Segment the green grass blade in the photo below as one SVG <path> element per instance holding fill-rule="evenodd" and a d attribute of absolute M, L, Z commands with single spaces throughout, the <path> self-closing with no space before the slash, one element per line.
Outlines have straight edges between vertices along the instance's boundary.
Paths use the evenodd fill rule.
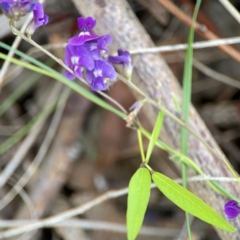
<path fill-rule="evenodd" d="M 235 229 L 221 216 L 214 210 L 199 198 L 186 189 L 181 186 L 169 178 L 162 174 L 156 172 L 152 174 L 152 176 L 154 182 L 162 193 L 170 200 L 183 210 L 214 226 L 226 231 L 231 232 L 235 232 Z"/>
<path fill-rule="evenodd" d="M 201 2 L 201 0 L 198 0 L 194 11 L 192 23 L 189 34 L 188 39 L 188 46 L 186 55 L 185 60 L 184 70 L 183 79 L 183 95 L 182 108 L 182 112 L 185 123 L 188 123 L 189 119 L 189 111 L 191 103 L 191 98 L 192 78 L 192 64 L 193 54 L 192 45 L 194 38 L 194 25 L 196 21 L 197 13 L 198 13 Z M 185 154 L 187 155 L 188 151 L 188 131 L 184 128 L 182 128 L 181 135 L 181 151 Z"/>
<path fill-rule="evenodd" d="M 188 46 L 186 55 L 184 68 L 183 85 L 183 94 L 182 111 L 183 117 L 186 124 L 188 124 L 189 118 L 189 111 L 191 102 L 191 98 L 192 76 L 192 64 L 193 54 L 192 45 L 194 37 L 194 26 L 200 6 L 201 2 L 201 0 L 197 0 L 193 16 L 192 23 L 189 34 L 188 39 Z M 181 150 L 183 154 L 188 155 L 188 132 L 185 128 L 181 128 Z M 184 164 L 182 164 L 182 171 L 183 185 L 186 189 L 187 187 L 187 166 Z M 191 234 L 189 215 L 186 212 L 186 220 L 187 224 L 188 234 L 190 240 L 192 239 Z"/>
<path fill-rule="evenodd" d="M 146 158 L 146 163 L 148 163 L 154 147 L 157 140 L 159 136 L 160 132 L 162 128 L 164 117 L 164 113 L 161 111 L 160 111 L 157 118 L 152 134 L 150 140 L 147 151 Z"/>
<path fill-rule="evenodd" d="M 151 180 L 150 171 L 145 168 L 141 168 L 137 170 L 137 171 L 132 177 L 129 184 L 128 200 L 127 213 L 127 232 L 128 240 L 135 240 L 141 227 L 143 222 L 150 196 Z"/>

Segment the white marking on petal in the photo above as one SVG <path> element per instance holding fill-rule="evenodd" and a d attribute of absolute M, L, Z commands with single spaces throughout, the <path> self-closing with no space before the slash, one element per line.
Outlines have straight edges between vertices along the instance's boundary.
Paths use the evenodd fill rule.
<path fill-rule="evenodd" d="M 82 36 L 86 36 L 84 35 L 90 36 L 90 32 L 80 32 L 79 37 Z"/>
<path fill-rule="evenodd" d="M 72 56 L 71 59 L 71 61 L 73 65 L 77 65 L 79 60 L 79 57 L 77 56 Z"/>
<path fill-rule="evenodd" d="M 95 69 L 93 72 L 93 73 L 95 77 L 95 78 L 100 77 L 102 77 L 102 70 L 100 69 Z"/>

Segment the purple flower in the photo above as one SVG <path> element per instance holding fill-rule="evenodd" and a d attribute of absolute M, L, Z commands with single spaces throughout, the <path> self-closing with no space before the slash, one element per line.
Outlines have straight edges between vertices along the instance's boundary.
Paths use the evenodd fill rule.
<path fill-rule="evenodd" d="M 118 56 L 110 56 L 108 57 L 108 61 L 113 64 L 123 64 L 124 66 L 124 75 L 129 79 L 131 79 L 132 71 L 131 56 L 129 52 L 128 51 L 124 51 L 120 49 L 118 51 Z"/>
<path fill-rule="evenodd" d="M 90 31 L 95 27 L 96 23 L 96 20 L 91 17 L 87 17 L 85 20 L 83 17 L 79 17 L 81 18 L 78 18 L 78 25 L 80 32 L 80 33 L 73 37 L 68 40 L 69 44 L 76 45 L 76 46 L 79 45 L 85 44 L 83 43 L 93 40 L 98 39 L 101 37 L 99 36 L 94 34 Z"/>
<path fill-rule="evenodd" d="M 130 65 L 131 63 L 131 57 L 129 52 L 128 51 L 124 51 L 120 49 L 118 51 L 118 56 L 109 56 L 108 58 L 109 62 L 113 63 L 114 64 L 123 64 Z"/>
<path fill-rule="evenodd" d="M 94 60 L 101 60 L 102 58 L 102 53 L 108 52 L 107 45 L 111 43 L 112 42 L 112 38 L 109 34 L 101 36 L 99 39 L 89 41 L 85 43 L 84 44 L 89 51 L 91 55 Z"/>
<path fill-rule="evenodd" d="M 34 9 L 35 3 L 30 0 L 0 0 L 0 7 L 5 15 L 9 18 L 14 20 L 18 20 L 22 17 L 26 15 Z"/>
<path fill-rule="evenodd" d="M 34 21 L 28 26 L 27 33 L 28 35 L 32 35 L 37 28 L 48 23 L 48 16 L 44 14 L 44 10 L 42 4 L 38 2 L 36 2 L 32 0 L 0 0 L 0 7 L 5 15 L 9 18 L 15 21 L 19 20 L 22 17 L 33 11 L 34 19 Z"/>
<path fill-rule="evenodd" d="M 91 86 L 92 86 L 92 90 L 96 91 L 100 91 L 107 90 L 109 81 L 114 81 L 116 78 L 116 73 L 114 69 L 111 64 L 108 63 L 104 60 L 96 60 L 94 69 L 91 71 L 87 70 L 86 73 L 86 79 Z"/>
<path fill-rule="evenodd" d="M 68 67 L 72 69 L 74 73 L 74 75 L 70 73 L 70 72 L 66 70 L 65 73 L 65 75 L 68 79 L 73 80 L 75 79 L 75 75 L 78 77 L 82 78 L 80 77 L 82 77 L 83 66 L 84 67 L 89 70 L 93 70 L 94 66 L 94 61 L 91 56 L 89 52 L 85 46 L 74 46 L 69 44 L 66 46 L 65 53 L 65 63 Z"/>
<path fill-rule="evenodd" d="M 228 202 L 227 202 L 224 207 L 224 211 L 228 218 L 229 219 L 233 219 L 237 217 L 238 215 L 239 213 L 240 215 L 240 207 L 237 201 L 233 200 L 232 200 Z"/>
<path fill-rule="evenodd" d="M 34 21 L 31 22 L 26 31 L 28 35 L 33 35 L 33 34 L 37 28 L 41 26 L 45 26 L 48 22 L 48 16 L 44 14 L 44 10 L 42 4 L 38 2 L 36 2 L 34 7 L 33 9 Z"/>

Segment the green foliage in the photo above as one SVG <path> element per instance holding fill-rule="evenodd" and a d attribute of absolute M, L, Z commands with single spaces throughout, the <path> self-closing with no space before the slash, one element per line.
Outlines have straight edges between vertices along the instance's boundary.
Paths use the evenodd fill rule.
<path fill-rule="evenodd" d="M 154 147 L 157 140 L 159 136 L 160 132 L 162 128 L 164 117 L 164 113 L 161 111 L 160 111 L 157 118 L 152 134 L 150 140 L 149 145 L 147 150 L 146 159 L 146 163 L 148 163 Z"/>
<path fill-rule="evenodd" d="M 221 216 L 216 212 L 209 206 L 196 196 L 175 182 L 169 178 L 162 174 L 156 172 L 152 174 L 152 176 L 154 182 L 162 193 L 179 207 L 185 211 L 212 225 L 229 232 L 235 232 L 235 229 Z"/>
<path fill-rule="evenodd" d="M 201 2 L 201 0 L 197 0 L 197 1 L 193 15 L 192 22 L 188 37 L 188 46 L 186 55 L 185 60 L 184 70 L 183 83 L 183 94 L 182 109 L 182 113 L 185 123 L 188 124 L 189 120 L 189 112 L 191 103 L 191 99 L 192 77 L 192 66 L 193 54 L 192 45 L 194 38 L 194 26 L 200 6 Z M 183 154 L 188 155 L 188 134 L 189 136 L 188 130 L 182 127 L 181 130 L 181 150 Z M 186 189 L 187 187 L 187 167 L 183 162 L 182 164 L 182 173 L 183 185 Z M 186 218 L 188 234 L 190 240 L 192 239 L 191 234 L 190 223 L 188 214 L 186 212 Z"/>
<path fill-rule="evenodd" d="M 133 240 L 136 238 L 139 231 L 142 225 L 150 196 L 151 179 L 150 172 L 145 168 L 141 168 L 137 170 L 137 171 L 132 177 L 129 184 L 128 202 L 127 215 L 127 232 L 128 240 Z"/>

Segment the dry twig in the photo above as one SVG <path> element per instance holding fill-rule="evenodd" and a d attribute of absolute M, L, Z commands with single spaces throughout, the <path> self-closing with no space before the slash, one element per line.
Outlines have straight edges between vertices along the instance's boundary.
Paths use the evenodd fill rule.
<path fill-rule="evenodd" d="M 175 16 L 186 25 L 190 27 L 192 22 L 192 19 L 170 1 L 166 0 L 157 0 L 160 4 Z M 220 38 L 215 34 L 206 28 L 207 27 L 200 24 L 201 23 L 196 22 L 195 25 L 195 30 L 198 34 L 206 39 L 211 40 L 215 40 Z M 224 52 L 232 58 L 239 62 L 240 62 L 240 54 L 237 50 L 230 46 L 219 45 L 218 47 Z"/>

